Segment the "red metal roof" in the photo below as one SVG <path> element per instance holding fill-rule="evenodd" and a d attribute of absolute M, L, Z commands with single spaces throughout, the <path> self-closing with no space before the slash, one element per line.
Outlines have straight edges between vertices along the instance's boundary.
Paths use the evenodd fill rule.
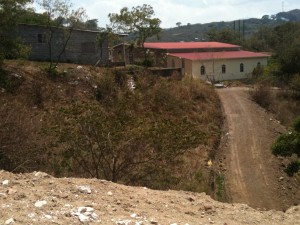
<path fill-rule="evenodd" d="M 224 51 L 220 52 L 205 52 L 185 53 L 171 53 L 168 55 L 191 60 L 201 60 L 220 59 L 226 59 L 245 58 L 252 58 L 269 57 L 270 55 L 265 54 L 261 53 L 245 51 Z"/>
<path fill-rule="evenodd" d="M 154 49 L 205 49 L 210 48 L 208 49 L 215 48 L 238 48 L 241 46 L 224 43 L 218 42 L 147 42 L 143 44 L 145 48 Z"/>

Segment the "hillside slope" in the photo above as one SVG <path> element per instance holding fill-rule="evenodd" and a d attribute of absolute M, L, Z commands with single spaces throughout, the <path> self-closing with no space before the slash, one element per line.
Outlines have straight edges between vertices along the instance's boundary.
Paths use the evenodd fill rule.
<path fill-rule="evenodd" d="M 70 64 L 59 64 L 57 76 L 49 77 L 45 72 L 46 63 L 26 61 L 5 61 L 5 76 L 0 76 L 0 169 L 17 172 L 43 171 L 57 177 L 79 177 L 104 179 L 128 185 L 146 186 L 155 189 L 176 189 L 210 193 L 211 169 L 207 167 L 207 161 L 213 157 L 220 139 L 222 122 L 222 114 L 219 99 L 213 88 L 199 81 L 186 79 L 179 82 L 176 75 L 166 78 L 154 75 L 142 68 L 102 68 L 90 66 Z M 133 79 L 135 86 L 133 90 L 128 85 Z"/>
<path fill-rule="evenodd" d="M 85 179 L 63 178 L 58 179 L 41 172 L 36 172 L 24 174 L 13 174 L 0 170 L 0 224 L 103 224 L 107 225 L 114 224 L 123 225 L 154 224 L 167 225 L 171 224 L 184 225 L 216 224 L 221 225 L 248 225 L 262 224 L 266 225 L 277 224 L 292 225 L 297 224 L 300 220 L 300 207 L 296 206 L 292 207 L 285 212 L 273 211 L 261 211 L 255 210 L 244 204 L 227 204 L 214 201 L 209 197 L 203 193 L 197 193 L 178 191 L 156 191 L 141 187 L 131 187 L 117 184 L 103 180 L 91 179 Z"/>
<path fill-rule="evenodd" d="M 202 24 L 201 23 L 195 24 L 189 24 L 167 29 L 164 29 L 160 36 L 159 40 L 155 37 L 151 37 L 146 41 L 161 42 L 171 42 L 186 41 L 184 42 L 193 41 L 207 41 L 206 32 L 213 30 L 218 30 L 225 29 L 234 30 L 238 33 L 239 32 L 246 37 L 249 37 L 261 27 L 267 27 L 272 28 L 287 22 L 287 21 L 296 22 L 300 21 L 300 9 L 296 9 L 286 12 L 281 12 L 277 14 L 273 15 L 265 15 L 260 18 L 252 18 L 244 19 L 233 21 L 226 21 L 214 22 Z"/>

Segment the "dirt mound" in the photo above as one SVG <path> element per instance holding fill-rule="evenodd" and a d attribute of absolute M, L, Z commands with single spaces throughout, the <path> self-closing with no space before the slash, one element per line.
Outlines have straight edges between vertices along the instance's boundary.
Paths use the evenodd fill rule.
<path fill-rule="evenodd" d="M 60 178 L 55 178 L 43 172 L 36 172 L 25 174 L 14 174 L 4 171 L 0 171 L 0 224 L 117 224 L 122 225 L 163 224 L 183 225 L 190 224 L 219 224 L 223 225 L 246 224 L 286 224 L 295 224 L 300 221 L 300 207 L 296 206 L 292 207 L 285 212 L 275 211 L 258 211 L 244 204 L 227 204 L 215 201 L 205 194 L 179 191 L 160 191 L 152 190 L 142 187 L 130 187 L 109 182 L 104 180 L 90 179 Z"/>

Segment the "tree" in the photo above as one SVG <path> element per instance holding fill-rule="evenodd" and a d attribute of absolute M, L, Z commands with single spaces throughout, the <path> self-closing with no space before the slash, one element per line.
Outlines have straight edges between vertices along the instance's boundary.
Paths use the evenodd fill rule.
<path fill-rule="evenodd" d="M 104 43 L 107 41 L 108 41 L 108 46 L 110 47 L 114 45 L 115 44 L 119 43 L 120 39 L 120 37 L 119 35 L 114 33 L 111 28 L 107 27 L 108 28 L 99 28 L 99 32 L 97 36 L 97 42 L 100 48 L 101 53 L 100 54 L 100 60 L 96 63 L 102 63 L 101 61 L 103 54 Z"/>
<path fill-rule="evenodd" d="M 273 51 L 271 41 L 273 37 L 273 29 L 267 26 L 261 26 L 256 32 L 252 34 L 252 36 L 245 40 L 243 44 L 244 47 L 249 50 L 256 51 Z"/>
<path fill-rule="evenodd" d="M 291 22 L 275 27 L 273 39 L 271 39 L 271 45 L 275 46 L 276 58 L 280 65 L 280 69 L 282 74 L 287 78 L 291 78 L 293 74 L 299 73 L 300 69 L 300 37 L 299 39 L 300 33 L 300 24 Z"/>
<path fill-rule="evenodd" d="M 227 43 L 236 44 L 240 44 L 239 35 L 232 30 L 226 28 L 221 30 L 213 29 L 209 30 L 205 35 L 208 40 L 211 41 L 223 42 Z"/>
<path fill-rule="evenodd" d="M 90 19 L 92 20 L 87 20 L 85 23 L 85 29 L 92 30 L 98 30 L 98 19 Z"/>
<path fill-rule="evenodd" d="M 17 38 L 13 38 L 9 35 L 16 25 L 17 25 L 19 16 L 22 14 L 26 6 L 32 0 L 14 0 L 16 1 L 8 0 L 0 0 L 0 65 L 4 58 L 5 58 L 17 55 L 22 52 L 23 47 L 20 42 Z"/>
<path fill-rule="evenodd" d="M 47 24 L 47 21 L 48 17 L 46 13 L 36 13 L 34 9 L 32 8 L 27 8 L 22 15 L 20 15 L 19 19 L 18 19 L 20 23 L 28 24 L 43 25 Z"/>
<path fill-rule="evenodd" d="M 48 70 L 48 74 L 54 74 L 57 66 L 67 46 L 72 34 L 73 30 L 82 24 L 86 15 L 85 11 L 82 7 L 76 10 L 71 10 L 72 4 L 67 0 L 39 0 L 39 4 L 44 10 L 47 16 L 46 27 L 47 30 L 46 35 L 48 47 L 48 52 L 50 59 Z M 57 33 L 62 33 L 64 37 L 55 40 L 53 36 Z M 59 48 L 58 53 L 54 53 L 53 48 Z"/>
<path fill-rule="evenodd" d="M 68 169 L 78 176 L 85 175 L 124 183 L 139 184 L 143 181 L 153 186 L 150 178 L 172 168 L 180 168 L 181 163 L 179 159 L 187 152 L 205 141 L 205 135 L 195 117 L 180 117 L 183 111 L 193 110 L 198 103 L 195 97 L 201 92 L 195 82 L 191 85 L 195 85 L 195 89 L 191 88 L 189 83 L 179 83 L 175 80 L 169 81 L 149 75 L 138 75 L 135 80 L 137 87 L 134 92 L 128 87 L 129 76 L 115 72 L 99 76 L 95 93 L 97 101 L 81 103 L 75 102 L 71 105 L 63 107 L 50 113 L 48 119 L 54 122 L 52 126 L 45 129 L 47 135 L 54 135 L 54 141 L 49 148 L 49 152 L 57 152 L 51 146 L 56 146 L 60 154 L 54 155 L 64 171 Z"/>
<path fill-rule="evenodd" d="M 182 23 L 181 22 L 177 22 L 176 25 L 178 27 L 180 27 Z"/>
<path fill-rule="evenodd" d="M 144 44 L 147 39 L 152 36 L 157 35 L 163 30 L 160 28 L 161 20 L 157 18 L 153 18 L 154 14 L 154 9 L 149 5 L 145 4 L 142 6 L 133 7 L 131 11 L 126 7 L 122 8 L 119 14 L 115 13 L 110 13 L 108 16 L 110 20 L 112 29 L 117 32 L 131 33 L 136 36 L 136 40 L 140 46 L 144 49 Z M 144 51 L 145 55 L 145 61 L 146 59 L 146 51 Z"/>

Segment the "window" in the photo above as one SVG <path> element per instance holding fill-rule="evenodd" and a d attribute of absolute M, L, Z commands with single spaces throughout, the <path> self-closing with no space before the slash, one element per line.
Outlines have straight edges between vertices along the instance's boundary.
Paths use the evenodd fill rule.
<path fill-rule="evenodd" d="M 85 43 L 81 43 L 81 53 L 95 53 L 95 43 L 93 42 L 83 42 Z"/>
<path fill-rule="evenodd" d="M 47 38 L 46 40 L 46 35 L 41 33 L 39 33 L 38 36 L 38 43 L 46 43 L 47 41 L 46 42 Z"/>
<path fill-rule="evenodd" d="M 242 62 L 240 65 L 240 72 L 244 72 L 244 64 Z"/>
<path fill-rule="evenodd" d="M 261 65 L 261 63 L 259 61 L 257 64 L 257 67 L 260 67 Z"/>
<path fill-rule="evenodd" d="M 203 66 L 201 66 L 200 71 L 201 75 L 205 75 L 205 67 Z"/>
<path fill-rule="evenodd" d="M 226 72 L 226 65 L 223 64 L 222 67 L 222 73 L 225 74 Z"/>

